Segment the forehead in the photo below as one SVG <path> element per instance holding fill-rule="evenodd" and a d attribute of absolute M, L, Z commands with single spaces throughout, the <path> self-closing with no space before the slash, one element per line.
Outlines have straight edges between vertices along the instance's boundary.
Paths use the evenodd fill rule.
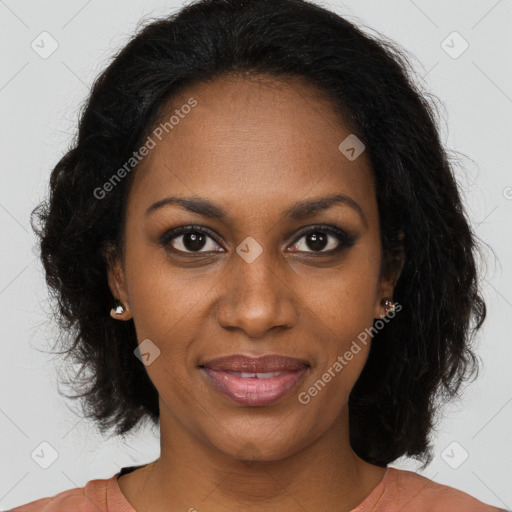
<path fill-rule="evenodd" d="M 286 82 L 269 78 L 248 78 L 220 77 L 211 82 L 197 84 L 176 95 L 167 105 L 167 109 L 150 135 L 155 144 L 136 171 L 130 197 L 144 198 L 144 203 L 160 200 L 166 193 L 173 194 L 207 196 L 230 207 L 237 208 L 250 200 L 254 206 L 270 205 L 274 197 L 277 204 L 290 198 L 298 199 L 336 191 L 349 194 L 357 201 L 364 203 L 373 193 L 373 177 L 367 156 L 364 152 L 352 162 L 340 151 L 339 145 L 352 133 L 328 101 L 312 86 L 299 79 L 291 79 Z M 195 103 L 192 108 L 184 107 Z"/>

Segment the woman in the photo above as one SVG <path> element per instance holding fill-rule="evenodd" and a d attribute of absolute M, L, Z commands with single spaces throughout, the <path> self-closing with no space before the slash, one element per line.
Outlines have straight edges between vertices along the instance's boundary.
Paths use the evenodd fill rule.
<path fill-rule="evenodd" d="M 58 295 L 62 325 L 75 335 L 67 350 L 91 377 L 75 381 L 88 411 L 103 432 L 112 428 L 121 436 L 147 418 L 160 425 L 161 455 L 157 460 L 17 508 L 16 512 L 110 511 L 302 511 L 306 510 L 369 511 L 489 512 L 499 510 L 463 492 L 408 471 L 387 467 L 400 456 L 416 457 L 427 465 L 433 458 L 429 437 L 439 404 L 433 396 L 455 397 L 459 388 L 478 368 L 470 343 L 486 316 L 475 265 L 476 239 L 468 223 L 446 152 L 439 141 L 434 111 L 408 75 L 408 61 L 393 45 L 372 39 L 343 18 L 304 0 L 201 0 L 145 27 L 118 55 L 97 80 L 80 122 L 76 144 L 53 169 L 49 202 L 36 210 L 47 282 Z"/>

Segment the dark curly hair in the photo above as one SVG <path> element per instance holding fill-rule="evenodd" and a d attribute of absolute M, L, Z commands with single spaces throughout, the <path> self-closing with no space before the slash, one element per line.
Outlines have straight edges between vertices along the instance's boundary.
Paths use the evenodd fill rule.
<path fill-rule="evenodd" d="M 65 354 L 81 367 L 70 383 L 86 417 L 93 418 L 102 434 L 113 428 L 122 437 L 145 419 L 157 424 L 159 417 L 158 393 L 142 364 L 132 353 L 138 345 L 133 321 L 117 322 L 108 315 L 114 299 L 108 286 L 107 269 L 113 255 L 123 256 L 126 202 L 136 168 L 101 200 L 93 192 L 127 161 L 158 122 L 172 96 L 194 84 L 227 75 L 303 78 L 329 99 L 334 110 L 365 145 L 375 178 L 384 265 L 390 269 L 402 254 L 405 262 L 395 288 L 394 300 L 403 307 L 398 315 L 374 335 L 368 360 L 349 397 L 350 437 L 353 450 L 365 461 L 382 467 L 404 455 L 428 462 L 433 458 L 429 437 L 442 404 L 457 396 L 462 383 L 478 373 L 479 363 L 471 345 L 486 316 L 486 306 L 481 295 L 476 262 L 477 240 L 463 207 L 448 150 L 441 144 L 437 126 L 438 114 L 432 95 L 421 90 L 406 52 L 388 39 L 371 35 L 339 15 L 305 0 L 198 0 L 170 16 L 145 23 L 96 80 L 81 114 L 76 139 L 51 173 L 49 196 L 32 211 L 32 227 L 40 239 L 41 256 L 61 333 Z"/>

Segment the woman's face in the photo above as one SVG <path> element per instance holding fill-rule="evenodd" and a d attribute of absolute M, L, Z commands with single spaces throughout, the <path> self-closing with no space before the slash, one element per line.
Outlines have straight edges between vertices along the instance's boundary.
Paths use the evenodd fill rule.
<path fill-rule="evenodd" d="M 112 292 L 121 298 L 133 316 L 137 335 L 147 359 L 146 369 L 160 396 L 161 429 L 172 426 L 230 456 L 245 455 L 272 461 L 295 453 L 341 423 L 346 424 L 348 396 L 367 359 L 371 338 L 364 344 L 357 337 L 385 312 L 380 300 L 393 294 L 391 283 L 379 279 L 381 252 L 376 194 L 368 156 L 338 146 L 352 133 L 340 122 L 327 102 L 314 96 L 309 86 L 298 81 L 265 83 L 251 80 L 221 78 L 211 83 L 191 87 L 174 99 L 164 123 L 175 113 L 172 125 L 152 131 L 149 151 L 137 168 L 128 201 L 124 268 L 110 269 L 109 280 Z M 259 376 L 246 378 L 221 371 L 217 380 L 226 383 L 227 395 L 214 385 L 203 365 L 216 358 L 233 355 L 258 356 L 269 354 L 295 358 L 306 364 L 304 370 L 285 371 L 266 383 Z M 344 199 L 325 203 L 320 209 L 296 206 L 336 195 Z M 170 197 L 196 199 L 195 207 L 169 202 L 150 207 Z M 174 229 L 194 225 L 188 232 L 162 238 Z M 356 341 L 360 349 L 349 358 L 344 357 Z M 274 391 L 266 392 L 260 386 L 270 386 Z M 331 228 L 341 230 L 340 239 Z M 282 394 L 285 383 L 292 387 Z M 206 201 L 216 206 L 207 209 Z"/>

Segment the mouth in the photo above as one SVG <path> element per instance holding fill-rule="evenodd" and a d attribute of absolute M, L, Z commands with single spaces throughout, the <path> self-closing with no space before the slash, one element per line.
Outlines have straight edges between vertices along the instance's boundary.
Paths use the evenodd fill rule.
<path fill-rule="evenodd" d="M 253 406 L 262 406 L 272 404 L 288 394 L 300 384 L 311 365 L 305 360 L 272 354 L 256 358 L 248 356 L 238 355 L 214 359 L 199 365 L 200 369 L 214 389 L 222 393 L 236 403 Z"/>

